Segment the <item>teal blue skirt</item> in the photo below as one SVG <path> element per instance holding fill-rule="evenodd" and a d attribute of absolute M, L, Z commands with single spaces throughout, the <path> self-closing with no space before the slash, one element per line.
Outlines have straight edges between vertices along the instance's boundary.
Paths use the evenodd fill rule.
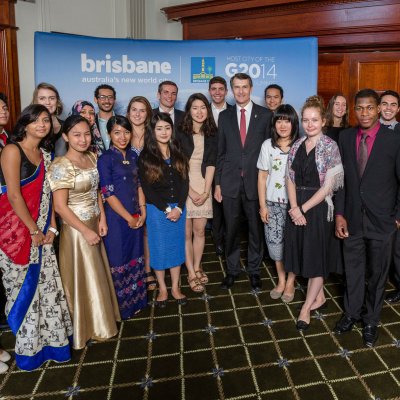
<path fill-rule="evenodd" d="M 164 270 L 173 267 L 180 266 L 185 260 L 185 234 L 186 208 L 184 208 L 181 216 L 178 221 L 174 222 L 167 219 L 164 213 L 152 204 L 147 203 L 147 214 L 146 225 L 147 229 L 150 258 L 150 266 L 155 270 Z M 172 208 L 177 204 L 169 204 Z"/>

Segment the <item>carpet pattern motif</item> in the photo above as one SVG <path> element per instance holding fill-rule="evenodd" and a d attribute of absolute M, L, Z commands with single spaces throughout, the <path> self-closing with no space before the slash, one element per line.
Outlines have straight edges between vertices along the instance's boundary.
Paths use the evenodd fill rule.
<path fill-rule="evenodd" d="M 177 305 L 171 297 L 165 309 L 149 307 L 133 319 L 122 323 L 117 337 L 104 343 L 92 343 L 82 350 L 73 352 L 73 360 L 63 364 L 47 362 L 39 369 L 30 373 L 19 371 L 12 362 L 9 371 L 0 377 L 0 400 L 27 399 L 82 399 L 209 400 L 240 400 L 244 399 L 299 400 L 356 400 L 360 399 L 389 400 L 400 399 L 400 305 L 385 304 L 382 314 L 379 339 L 374 349 L 363 348 L 361 326 L 342 336 L 335 336 L 331 331 L 342 312 L 343 286 L 339 277 L 332 277 L 325 286 L 328 307 L 320 313 L 315 311 L 309 330 L 301 334 L 294 328 L 299 308 L 305 297 L 305 286 L 298 284 L 294 301 L 288 304 L 270 298 L 269 293 L 276 281 L 276 273 L 271 265 L 263 263 L 262 270 L 263 289 L 259 292 L 252 290 L 244 271 L 231 290 L 223 291 L 218 287 L 224 275 L 223 260 L 215 256 L 211 238 L 207 237 L 203 266 L 209 277 L 206 292 L 200 295 L 189 291 L 185 273 L 181 274 L 183 290 L 190 300 L 186 306 Z M 10 331 L 3 331 L 0 339 L 3 347 L 12 353 L 14 338 Z"/>

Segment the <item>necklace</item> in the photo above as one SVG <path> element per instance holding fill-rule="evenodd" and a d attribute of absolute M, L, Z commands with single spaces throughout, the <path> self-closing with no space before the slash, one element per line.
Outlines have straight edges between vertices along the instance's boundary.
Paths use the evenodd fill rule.
<path fill-rule="evenodd" d="M 138 142 L 138 148 L 140 148 L 141 143 L 144 139 L 144 129 L 141 131 L 143 132 L 141 136 L 139 136 L 139 133 L 138 135 L 133 127 L 133 135 L 136 139 Z"/>

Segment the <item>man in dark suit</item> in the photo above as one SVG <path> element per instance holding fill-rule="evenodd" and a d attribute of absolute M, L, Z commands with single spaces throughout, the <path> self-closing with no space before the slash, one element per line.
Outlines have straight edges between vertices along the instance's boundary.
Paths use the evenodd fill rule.
<path fill-rule="evenodd" d="M 218 126 L 219 114 L 223 111 L 233 106 L 226 102 L 226 98 L 228 91 L 226 80 L 220 76 L 214 76 L 209 82 L 209 94 L 211 98 L 211 108 L 216 125 Z M 222 203 L 218 202 L 213 197 L 213 209 L 212 230 L 216 253 L 218 256 L 222 256 L 224 252 L 225 223 L 223 213 L 223 207 Z M 213 183 L 215 189 L 215 179 Z"/>
<path fill-rule="evenodd" d="M 384 299 L 384 291 L 390 263 L 393 237 L 400 224 L 400 198 L 399 194 L 400 166 L 400 136 L 379 123 L 379 97 L 374 90 L 365 89 L 358 92 L 355 97 L 355 111 L 359 126 L 340 132 L 339 144 L 345 175 L 345 186 L 336 194 L 336 236 L 344 240 L 343 247 L 346 281 L 346 289 L 344 299 L 344 314 L 335 326 L 334 333 L 341 334 L 351 330 L 355 322 L 363 320 L 363 342 L 368 347 L 373 347 L 378 337 L 378 326 Z"/>
<path fill-rule="evenodd" d="M 228 289 L 233 286 L 235 279 L 241 273 L 240 262 L 240 242 L 239 231 L 242 211 L 243 209 L 248 221 L 248 257 L 247 270 L 252 288 L 261 289 L 260 264 L 262 260 L 262 243 L 263 239 L 261 223 L 259 215 L 257 182 L 258 176 L 257 162 L 262 143 L 270 136 L 270 124 L 272 113 L 265 108 L 253 103 L 250 98 L 253 86 L 251 76 L 239 72 L 231 78 L 230 85 L 237 105 L 224 111 L 219 115 L 218 128 L 218 151 L 215 181 L 215 199 L 219 202 L 223 201 L 223 208 L 226 227 L 225 246 L 225 251 L 227 266 L 227 274 L 222 283 L 221 288 Z"/>
<path fill-rule="evenodd" d="M 175 108 L 175 104 L 177 99 L 178 92 L 178 88 L 175 82 L 169 81 L 164 81 L 159 84 L 158 89 L 157 97 L 159 101 L 159 107 L 152 110 L 154 115 L 156 113 L 163 112 L 169 114 L 174 124 L 174 128 L 178 127 L 184 115 L 184 112 Z"/>

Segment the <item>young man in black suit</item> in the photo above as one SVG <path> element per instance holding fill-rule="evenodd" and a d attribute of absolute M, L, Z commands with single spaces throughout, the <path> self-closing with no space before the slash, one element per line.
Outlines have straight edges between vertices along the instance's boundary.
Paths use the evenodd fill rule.
<path fill-rule="evenodd" d="M 336 236 L 343 240 L 343 246 L 346 280 L 344 303 L 345 312 L 334 328 L 335 333 L 340 334 L 351 330 L 355 322 L 363 320 L 363 340 L 366 347 L 373 347 L 378 337 L 378 326 L 384 299 L 384 293 L 391 257 L 393 237 L 400 224 L 399 196 L 400 164 L 400 135 L 379 123 L 379 97 L 374 90 L 365 89 L 358 92 L 355 97 L 355 111 L 359 126 L 341 131 L 339 143 L 345 174 L 345 186 L 336 194 Z"/>
<path fill-rule="evenodd" d="M 159 101 L 159 107 L 152 110 L 154 115 L 156 113 L 163 112 L 169 114 L 174 124 L 174 130 L 178 127 L 183 117 L 184 112 L 175 108 L 175 104 L 177 99 L 178 92 L 178 88 L 175 82 L 169 81 L 164 81 L 159 84 L 158 88 L 157 97 Z"/>
<path fill-rule="evenodd" d="M 211 108 L 216 125 L 218 126 L 219 114 L 223 111 L 233 106 L 226 102 L 226 98 L 228 91 L 226 80 L 220 76 L 214 76 L 209 82 L 209 94 L 211 98 Z M 222 203 L 218 202 L 213 197 L 213 209 L 212 230 L 214 243 L 217 256 L 222 256 L 224 253 L 225 229 L 225 225 L 223 213 L 223 207 Z M 212 185 L 215 187 L 215 180 Z"/>
<path fill-rule="evenodd" d="M 236 105 L 220 113 L 218 124 L 218 151 L 215 181 L 215 199 L 219 202 L 223 201 L 223 208 L 226 227 L 225 246 L 225 252 L 227 264 L 227 274 L 220 287 L 227 290 L 232 287 L 236 278 L 241 273 L 240 262 L 240 225 L 242 209 L 244 211 L 248 221 L 248 254 L 247 273 L 249 274 L 251 287 L 255 289 L 261 289 L 260 264 L 262 260 L 262 244 L 263 238 L 261 222 L 259 215 L 257 181 L 258 175 L 257 162 L 262 143 L 270 136 L 270 123 L 272 115 L 271 111 L 252 102 L 250 98 L 253 86 L 251 77 L 247 74 L 239 73 L 231 77 L 230 84 L 235 99 Z"/>

